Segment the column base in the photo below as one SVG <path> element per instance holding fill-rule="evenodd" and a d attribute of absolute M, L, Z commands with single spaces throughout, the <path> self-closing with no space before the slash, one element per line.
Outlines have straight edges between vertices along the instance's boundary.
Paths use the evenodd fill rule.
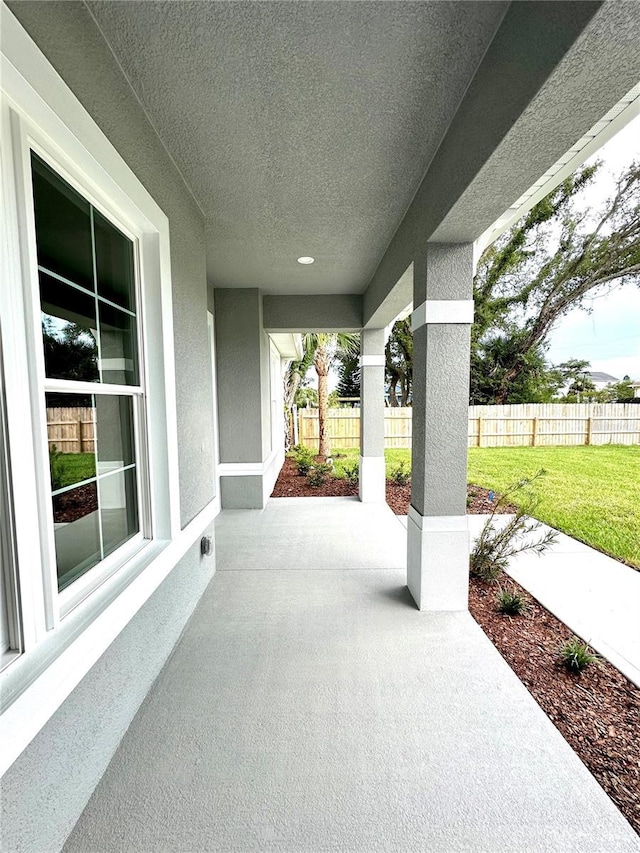
<path fill-rule="evenodd" d="M 407 532 L 407 586 L 419 610 L 432 611 L 451 611 L 466 610 L 468 606 L 469 566 L 469 539 L 467 516 L 422 516 L 411 506 L 408 513 Z"/>
<path fill-rule="evenodd" d="M 264 461 L 240 463 L 219 463 L 218 470 L 220 481 L 221 505 L 223 509 L 264 509 L 271 494 L 285 458 L 284 449 L 280 448 L 272 452 Z"/>
<path fill-rule="evenodd" d="M 372 503 L 384 502 L 386 498 L 385 489 L 385 461 L 384 457 L 367 457 L 359 456 L 359 497 L 361 502 Z"/>

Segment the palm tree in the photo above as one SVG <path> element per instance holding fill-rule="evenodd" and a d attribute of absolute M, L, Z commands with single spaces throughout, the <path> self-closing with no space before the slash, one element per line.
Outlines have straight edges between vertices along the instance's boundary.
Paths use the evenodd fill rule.
<path fill-rule="evenodd" d="M 305 348 L 301 359 L 290 362 L 285 373 L 284 380 L 284 400 L 286 415 L 286 427 L 287 449 L 294 445 L 293 405 L 296 401 L 296 395 L 301 386 L 302 382 L 313 362 L 314 350 Z"/>
<path fill-rule="evenodd" d="M 318 378 L 319 456 L 325 459 L 330 455 L 330 449 L 326 427 L 326 423 L 328 404 L 328 374 L 339 350 L 355 354 L 359 349 L 359 335 L 348 333 L 308 333 L 303 336 L 305 355 L 310 352 Z"/>

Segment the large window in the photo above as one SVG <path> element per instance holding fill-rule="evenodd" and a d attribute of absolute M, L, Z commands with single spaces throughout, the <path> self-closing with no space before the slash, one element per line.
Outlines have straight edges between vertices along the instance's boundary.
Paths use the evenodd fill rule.
<path fill-rule="evenodd" d="M 34 152 L 31 161 L 44 363 L 44 379 L 52 509 L 58 589 L 63 590 L 131 539 L 142 537 L 138 427 L 142 419 L 143 392 L 139 354 L 139 326 L 135 242 L 103 215 Z"/>

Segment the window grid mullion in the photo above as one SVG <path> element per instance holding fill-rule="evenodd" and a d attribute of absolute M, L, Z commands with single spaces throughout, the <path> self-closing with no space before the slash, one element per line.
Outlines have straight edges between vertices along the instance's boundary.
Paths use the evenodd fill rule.
<path fill-rule="evenodd" d="M 38 264 L 38 271 L 43 273 L 89 296 L 94 297 L 95 293 L 87 288 L 69 279 L 41 264 Z"/>
<path fill-rule="evenodd" d="M 100 382 L 102 383 L 102 359 L 101 330 L 99 308 L 99 303 L 97 293 L 97 266 L 95 240 L 95 234 L 94 211 L 93 205 L 89 204 L 91 240 L 92 264 L 93 282 L 94 290 L 93 295 L 95 307 L 97 341 L 96 341 L 98 352 L 98 369 Z"/>
<path fill-rule="evenodd" d="M 38 264 L 38 271 L 43 273 L 50 277 L 54 278 L 71 287 L 91 297 L 97 296 L 98 300 L 132 317 L 137 318 L 136 312 L 130 310 L 121 305 L 98 294 L 94 294 L 94 292 L 51 270 L 44 265 Z"/>
<path fill-rule="evenodd" d="M 136 468 L 136 464 L 135 462 L 113 469 L 113 470 L 97 474 L 96 478 L 98 481 L 103 480 L 120 473 L 124 471 L 130 470 Z"/>
<path fill-rule="evenodd" d="M 144 389 L 140 386 L 132 386 L 101 383 L 96 383 L 68 380 L 45 379 L 44 384 L 44 391 L 48 393 L 78 394 L 114 396 L 144 397 Z"/>
<path fill-rule="evenodd" d="M 62 487 L 51 492 L 52 497 L 56 497 L 72 490 L 89 484 L 97 481 L 97 476 L 94 476 L 81 481 L 75 482 L 67 486 Z"/>

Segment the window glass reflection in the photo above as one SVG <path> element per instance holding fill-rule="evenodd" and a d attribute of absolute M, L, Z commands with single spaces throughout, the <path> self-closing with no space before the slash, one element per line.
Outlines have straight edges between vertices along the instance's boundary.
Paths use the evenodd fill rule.
<path fill-rule="evenodd" d="M 131 468 L 99 479 L 100 508 L 103 540 L 103 550 L 105 556 L 113 551 L 138 532 L 140 528 L 139 522 L 136 486 L 136 468 Z"/>
<path fill-rule="evenodd" d="M 95 398 L 91 395 L 46 393 L 45 394 L 51 487 L 53 493 L 96 476 L 95 437 Z"/>
<path fill-rule="evenodd" d="M 100 561 L 101 557 L 97 485 L 94 481 L 53 496 L 54 532 L 58 581 L 59 590 L 63 589 L 78 577 Z"/>
<path fill-rule="evenodd" d="M 101 353 L 101 359 L 100 363 L 103 383 L 134 385 L 138 384 L 136 326 L 135 318 L 128 314 L 103 302 L 99 302 L 99 310 Z"/>
<path fill-rule="evenodd" d="M 32 171 L 38 264 L 78 284 L 93 290 L 93 265 L 90 210 L 90 204 L 56 174 L 36 155 L 32 152 Z"/>
<path fill-rule="evenodd" d="M 99 381 L 96 309 L 95 298 L 48 275 L 39 273 L 42 316 L 42 329 L 46 376 L 50 378 L 95 382 Z"/>
<path fill-rule="evenodd" d="M 98 212 L 94 210 L 94 233 L 96 257 L 97 291 L 99 295 L 135 313 L 134 282 L 134 270 L 133 243 L 119 231 Z"/>
<path fill-rule="evenodd" d="M 135 463 L 133 420 L 133 402 L 130 397 L 105 395 L 96 395 L 98 474 L 105 474 Z"/>

